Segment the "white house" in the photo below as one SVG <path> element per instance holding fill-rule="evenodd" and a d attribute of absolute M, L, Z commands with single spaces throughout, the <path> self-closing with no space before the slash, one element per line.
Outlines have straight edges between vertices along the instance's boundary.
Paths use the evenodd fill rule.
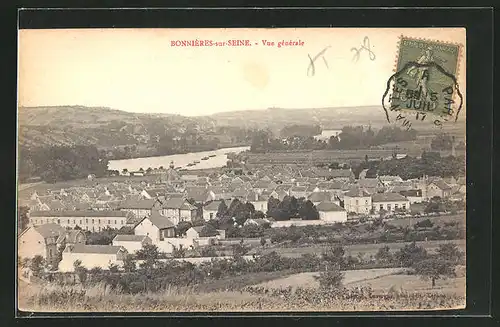
<path fill-rule="evenodd" d="M 421 203 L 423 200 L 423 195 L 422 190 L 408 190 L 404 191 L 401 191 L 398 193 L 407 198 L 410 204 L 417 203 Z"/>
<path fill-rule="evenodd" d="M 206 204 L 203 208 L 203 217 L 205 221 L 206 221 L 217 218 L 216 217 L 216 215 L 218 211 L 218 208 L 220 204 L 222 201 L 211 201 L 210 203 Z"/>
<path fill-rule="evenodd" d="M 152 240 L 148 236 L 142 235 L 124 235 L 118 234 L 120 235 L 116 235 L 112 242 L 112 246 L 121 246 L 126 249 L 128 253 L 134 253 L 141 249 L 144 245 L 148 244 L 152 244 Z"/>
<path fill-rule="evenodd" d="M 203 235 L 202 232 L 204 226 L 194 226 L 196 227 L 192 227 L 186 231 L 186 238 L 192 241 L 194 245 L 203 246 L 216 244 L 218 241 L 219 237 L 219 231 L 215 230 L 211 233 L 207 235 Z"/>
<path fill-rule="evenodd" d="M 111 264 L 119 266 L 123 266 L 123 261 L 127 254 L 127 250 L 123 246 L 103 245 L 68 244 L 62 254 L 62 259 L 59 264 L 59 271 L 64 272 L 70 272 L 74 271 L 74 262 L 78 260 L 81 261 L 81 265 L 87 269 L 91 269 L 97 267 L 104 269 L 108 269 Z"/>
<path fill-rule="evenodd" d="M 317 205 L 316 208 L 319 212 L 320 220 L 331 222 L 347 222 L 347 211 L 343 208 L 336 204 L 332 202 L 328 202 L 324 201 Z"/>
<path fill-rule="evenodd" d="M 134 230 L 134 234 L 137 235 L 147 236 L 151 239 L 152 244 L 156 244 L 166 238 L 171 238 L 175 237 L 175 226 L 171 220 L 161 215 L 156 210 L 149 217 L 145 217 L 135 225 Z"/>
<path fill-rule="evenodd" d="M 399 209 L 404 211 L 409 210 L 410 202 L 407 198 L 400 194 L 396 193 L 377 193 L 372 195 L 372 202 L 373 208 L 375 212 L 379 212 L 383 209 L 386 211 L 391 212 L 395 211 Z"/>
<path fill-rule="evenodd" d="M 263 193 L 259 193 L 252 191 L 250 191 L 246 196 L 245 200 L 253 205 L 256 211 L 260 211 L 264 213 L 266 213 L 268 209 L 267 206 L 268 202 L 268 198 L 267 196 L 262 194 Z"/>
<path fill-rule="evenodd" d="M 344 207 L 347 212 L 352 212 L 362 214 L 368 214 L 372 207 L 372 199 L 369 193 L 362 189 L 355 189 L 357 190 L 352 190 L 344 194 Z"/>
<path fill-rule="evenodd" d="M 30 226 L 21 233 L 18 238 L 18 255 L 22 258 L 32 258 L 37 255 L 42 256 L 48 262 L 52 261 L 56 258 L 60 244 L 85 244 L 86 239 L 85 235 L 82 231 L 72 230 L 69 231 L 59 225 L 51 223 L 37 226 Z"/>

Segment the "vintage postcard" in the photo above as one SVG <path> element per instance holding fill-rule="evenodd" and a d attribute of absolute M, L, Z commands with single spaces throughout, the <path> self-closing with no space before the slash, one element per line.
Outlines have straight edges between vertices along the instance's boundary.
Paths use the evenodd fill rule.
<path fill-rule="evenodd" d="M 17 277 L 19 311 L 29 312 L 155 312 L 410 311 L 466 308 L 465 221 L 466 188 L 465 173 L 466 30 L 461 28 L 284 28 L 262 29 L 110 29 L 19 30 Z"/>

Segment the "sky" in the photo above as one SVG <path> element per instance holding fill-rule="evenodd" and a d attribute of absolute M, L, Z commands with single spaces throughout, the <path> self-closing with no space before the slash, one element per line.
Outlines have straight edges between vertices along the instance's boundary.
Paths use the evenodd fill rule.
<path fill-rule="evenodd" d="M 398 50 L 398 40 L 401 35 L 465 44 L 465 28 L 393 28 L 389 29 L 349 28 L 304 28 L 298 29 L 92 29 L 44 30 L 19 30 L 18 106 L 46 106 L 77 105 L 107 107 L 131 112 L 148 113 L 167 113 L 193 116 L 238 110 L 278 108 L 310 108 L 379 105 L 388 79 L 394 72 Z M 225 41 L 236 39 L 250 40 L 252 47 L 172 47 L 172 40 L 202 40 Z M 465 57 L 463 52 L 459 70 L 459 82 L 463 94 L 465 89 Z M 360 49 L 366 36 L 369 40 L 371 53 L 365 49 L 360 51 L 358 61 L 352 59 L 356 53 L 353 48 Z M 303 46 L 277 47 L 278 41 L 303 41 Z M 314 61 L 315 74 L 311 73 L 309 57 L 313 58 L 325 48 L 324 56 Z M 263 46 L 263 40 L 274 42 L 275 46 Z"/>

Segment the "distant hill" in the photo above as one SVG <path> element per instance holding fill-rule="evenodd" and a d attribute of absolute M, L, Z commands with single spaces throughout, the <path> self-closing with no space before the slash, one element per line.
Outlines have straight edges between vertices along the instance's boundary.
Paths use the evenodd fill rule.
<path fill-rule="evenodd" d="M 383 109 L 379 106 L 299 109 L 270 108 L 266 110 L 254 110 L 225 112 L 206 116 L 186 117 L 181 115 L 132 113 L 104 107 L 64 106 L 55 106 L 51 107 L 21 107 L 18 112 L 19 130 L 19 144 L 28 147 L 36 147 L 47 145 L 93 144 L 101 148 L 111 148 L 116 146 L 135 145 L 146 148 L 151 146 L 152 142 L 166 132 L 174 136 L 216 138 L 222 146 L 229 146 L 236 142 L 244 142 L 240 132 L 241 129 L 261 129 L 268 128 L 277 134 L 284 126 L 296 124 L 307 125 L 318 125 L 323 129 L 338 129 L 348 125 L 371 125 L 375 128 L 379 128 L 387 124 Z M 419 131 L 426 130 L 433 133 L 437 129 L 428 121 L 423 122 L 414 122 L 414 127 Z M 452 127 L 449 123 L 444 130 L 463 128 L 463 123 Z"/>
<path fill-rule="evenodd" d="M 266 110 L 252 110 L 217 113 L 209 117 L 213 119 L 220 125 L 228 125 L 243 124 L 248 127 L 263 127 L 276 128 L 280 129 L 286 125 L 297 124 L 304 124 L 319 125 L 324 129 L 335 129 L 352 124 L 366 124 L 379 125 L 386 124 L 385 116 L 382 107 L 378 106 L 363 106 L 359 107 L 340 107 L 320 108 L 296 109 L 270 108 Z"/>

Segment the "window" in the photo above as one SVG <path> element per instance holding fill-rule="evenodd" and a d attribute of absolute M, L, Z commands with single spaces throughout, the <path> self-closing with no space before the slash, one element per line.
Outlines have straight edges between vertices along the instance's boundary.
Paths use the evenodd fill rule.
<path fill-rule="evenodd" d="M 214 218 L 213 217 L 213 213 L 210 213 L 210 219 Z"/>
<path fill-rule="evenodd" d="M 116 225 L 117 224 L 117 220 L 114 220 L 114 224 Z"/>
<path fill-rule="evenodd" d="M 88 218 L 85 219 L 86 223 L 87 225 L 88 223 Z"/>
<path fill-rule="evenodd" d="M 383 204 L 380 204 L 380 210 L 383 210 Z"/>
<path fill-rule="evenodd" d="M 403 204 L 402 207 L 403 210 L 406 210 L 406 204 Z"/>
<path fill-rule="evenodd" d="M 61 220 L 59 219 L 57 219 L 57 224 L 61 224 Z"/>
<path fill-rule="evenodd" d="M 82 220 L 80 218 L 80 225 L 82 225 Z"/>
<path fill-rule="evenodd" d="M 112 224 L 111 223 L 111 220 L 108 219 L 108 225 Z"/>
<path fill-rule="evenodd" d="M 356 202 L 356 206 L 360 205 L 359 204 L 359 200 L 357 199 L 354 201 Z"/>
<path fill-rule="evenodd" d="M 390 211 L 391 209 L 391 204 L 387 204 L 387 210 Z"/>
<path fill-rule="evenodd" d="M 52 253 L 53 253 L 51 248 L 50 250 L 49 248 L 49 257 L 52 257 Z"/>
<path fill-rule="evenodd" d="M 92 224 L 95 224 L 95 219 L 92 219 Z"/>
<path fill-rule="evenodd" d="M 365 200 L 365 205 L 368 205 L 368 200 Z"/>
<path fill-rule="evenodd" d="M 397 209 L 398 209 L 398 204 L 395 204 L 394 208 Z"/>

